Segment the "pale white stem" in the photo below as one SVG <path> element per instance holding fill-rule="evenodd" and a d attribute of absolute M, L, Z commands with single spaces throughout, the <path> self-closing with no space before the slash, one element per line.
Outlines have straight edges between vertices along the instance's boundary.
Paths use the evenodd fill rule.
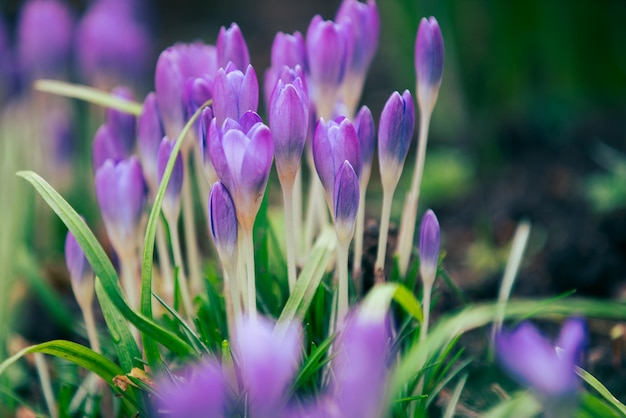
<path fill-rule="evenodd" d="M 286 183 L 283 187 L 283 195 L 285 218 L 286 248 L 288 275 L 289 291 L 292 293 L 296 283 L 296 254 L 295 250 L 296 244 L 295 239 L 295 235 L 293 207 L 293 183 L 285 182 Z"/>
<path fill-rule="evenodd" d="M 305 224 L 305 245 L 304 254 L 308 254 L 313 244 L 315 233 L 323 228 L 327 223 L 325 202 L 326 200 L 324 189 L 314 167 L 311 175 L 306 217 Z"/>
<path fill-rule="evenodd" d="M 42 388 L 43 393 L 46 404 L 51 417 L 56 418 L 58 417 L 58 411 L 51 383 L 49 372 L 43 354 L 39 353 L 34 353 L 35 364 L 39 377 Z"/>
<path fill-rule="evenodd" d="M 172 220 L 168 219 L 168 221 L 172 243 L 175 265 L 178 266 L 178 282 L 183 305 L 185 312 L 189 318 L 192 318 L 194 314 L 192 300 L 190 294 L 189 288 L 185 274 L 182 258 L 178 228 L 176 220 Z"/>
<path fill-rule="evenodd" d="M 194 220 L 193 199 L 192 195 L 191 180 L 187 158 L 183 158 L 186 175 L 184 176 L 181 194 L 183 214 L 183 221 L 186 244 L 186 251 L 187 259 L 190 275 L 191 288 L 198 292 L 202 289 L 202 283 L 200 265 L 200 258 L 197 243 L 197 238 Z"/>
<path fill-rule="evenodd" d="M 255 265 L 254 254 L 253 237 L 252 230 L 243 231 L 244 239 L 244 244 L 246 247 L 246 261 L 247 283 L 248 315 L 252 320 L 256 320 L 257 316 L 256 299 L 255 274 Z"/>
<path fill-rule="evenodd" d="M 247 292 L 247 278 L 246 273 L 247 247 L 244 243 L 244 235 L 240 227 L 238 234 L 238 242 L 240 243 L 237 248 L 238 254 L 236 269 L 236 273 L 234 278 L 238 283 L 238 287 L 239 297 L 242 302 L 242 308 L 243 312 L 248 312 L 249 308 Z"/>
<path fill-rule="evenodd" d="M 361 280 L 360 278 L 362 261 L 363 249 L 364 231 L 365 211 L 366 193 L 371 171 L 371 166 L 364 166 L 362 170 L 360 184 L 359 206 L 356 219 L 353 252 L 353 278 L 358 293 L 360 293 L 361 287 Z"/>
<path fill-rule="evenodd" d="M 422 303 L 423 313 L 423 320 L 422 324 L 420 328 L 420 342 L 422 342 L 426 339 L 428 331 L 429 325 L 430 310 L 431 300 L 431 294 L 433 285 L 432 281 L 428 280 L 423 283 L 423 299 Z"/>
<path fill-rule="evenodd" d="M 341 324 L 345 318 L 348 312 L 349 301 L 348 288 L 348 254 L 349 240 L 348 243 L 339 242 L 337 247 L 338 255 L 337 263 L 339 272 L 338 289 L 338 295 L 337 324 Z"/>
<path fill-rule="evenodd" d="M 174 283 L 173 274 L 170 255 L 164 225 L 160 220 L 157 226 L 156 237 L 156 241 L 159 258 L 159 264 L 161 275 L 163 282 L 163 286 L 162 290 L 164 299 L 168 304 L 172 305 L 174 290 Z"/>
<path fill-rule="evenodd" d="M 224 279 L 224 295 L 228 320 L 229 334 L 229 338 L 231 342 L 231 346 L 235 346 L 236 331 L 237 327 L 242 321 L 242 311 L 240 293 L 238 283 L 236 262 L 231 260 L 226 262 L 223 269 Z"/>
<path fill-rule="evenodd" d="M 68 407 L 70 414 L 75 414 L 78 410 L 80 406 L 83 401 L 88 395 L 97 393 L 100 382 L 100 377 L 94 373 L 90 373 L 84 380 L 82 384 L 80 385 Z M 90 397 L 85 404 L 85 412 L 88 416 L 93 410 L 93 401 Z"/>
<path fill-rule="evenodd" d="M 302 190 L 302 169 L 299 168 L 296 175 L 293 191 L 293 204 L 294 222 L 293 220 L 294 228 L 294 233 L 296 241 L 295 249 L 296 253 L 295 258 L 299 261 L 300 254 L 302 254 L 302 201 L 303 197 Z"/>
<path fill-rule="evenodd" d="M 82 312 L 90 345 L 90 346 L 94 352 L 101 353 L 101 350 L 95 321 L 91 305 L 87 306 L 81 308 Z"/>
<path fill-rule="evenodd" d="M 420 118 L 420 126 L 418 140 L 418 148 L 410 191 L 407 195 L 399 232 L 399 237 L 396 251 L 399 256 L 399 268 L 401 276 L 405 276 L 407 271 L 413 244 L 420 191 L 427 147 L 429 127 L 432 109 L 421 109 Z"/>
<path fill-rule="evenodd" d="M 120 254 L 121 275 L 122 283 L 131 308 L 137 311 L 139 304 L 139 283 L 135 264 L 136 260 L 134 254 L 128 254 L 124 255 Z"/>
<path fill-rule="evenodd" d="M 383 283 L 385 278 L 384 274 L 388 234 L 394 190 L 383 190 L 383 201 L 379 234 L 377 257 L 375 265 L 375 277 L 376 283 Z"/>

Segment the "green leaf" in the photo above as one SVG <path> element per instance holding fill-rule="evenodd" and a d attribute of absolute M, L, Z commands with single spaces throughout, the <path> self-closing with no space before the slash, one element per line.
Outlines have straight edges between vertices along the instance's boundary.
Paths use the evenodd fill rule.
<path fill-rule="evenodd" d="M 626 417 L 626 406 L 617 399 L 603 384 L 592 375 L 583 369 L 578 367 L 577 370 L 577 374 L 588 384 L 598 392 L 602 397 L 605 400 L 614 408 L 620 412 L 622 416 Z"/>
<path fill-rule="evenodd" d="M 488 411 L 482 416 L 485 418 L 509 418 L 513 417 L 518 418 L 529 418 L 537 416 L 542 410 L 541 406 L 531 394 L 527 392 L 519 392 L 510 398 L 503 401 Z"/>
<path fill-rule="evenodd" d="M 92 87 L 64 82 L 56 80 L 36 80 L 33 87 L 37 91 L 45 92 L 67 97 L 79 99 L 108 108 L 135 115 L 140 115 L 142 110 L 142 104 L 129 100 L 117 97 L 109 93 Z"/>
<path fill-rule="evenodd" d="M 293 323 L 298 323 L 302 321 L 309 307 L 317 289 L 324 275 L 328 262 L 330 256 L 335 249 L 336 245 L 336 236 L 335 231 L 331 228 L 327 228 L 321 233 L 316 241 L 309 257 L 297 280 L 293 291 L 286 303 L 277 322 L 275 334 L 280 335 Z"/>
<path fill-rule="evenodd" d="M 362 310 L 373 312 L 376 311 L 383 315 L 388 311 L 391 301 L 394 300 L 403 307 L 405 311 L 411 315 L 421 323 L 423 319 L 423 313 L 419 302 L 410 290 L 409 290 L 401 284 L 396 282 L 388 282 L 374 287 L 368 294 L 362 304 Z"/>
<path fill-rule="evenodd" d="M 21 171 L 16 174 L 31 183 L 37 191 L 72 233 L 83 250 L 96 276 L 100 278 L 102 286 L 106 292 L 115 308 L 128 320 L 141 331 L 150 336 L 178 355 L 183 356 L 193 355 L 194 351 L 190 346 L 173 333 L 161 327 L 153 321 L 132 310 L 124 299 L 116 271 L 94 235 L 76 212 L 43 178 L 31 171 Z M 124 344 L 129 345 L 130 341 Z"/>
<path fill-rule="evenodd" d="M 209 100 L 198 109 L 187 122 L 177 138 L 164 171 L 147 223 L 144 244 L 144 250 L 142 263 L 141 313 L 148 319 L 152 319 L 152 272 L 156 232 L 166 189 L 168 184 L 178 155 L 183 142 L 187 136 L 187 134 L 205 107 L 211 104 L 213 100 Z M 151 367 L 158 369 L 161 364 L 160 354 L 155 344 L 150 335 L 144 335 L 143 338 L 146 357 Z M 190 346 L 186 344 L 189 349 L 192 350 Z"/>
<path fill-rule="evenodd" d="M 330 358 L 323 359 L 335 339 L 336 333 L 330 337 L 326 339 L 318 346 L 311 353 L 305 360 L 299 371 L 299 372 L 289 392 L 292 394 L 301 387 L 319 370 L 327 364 L 330 360 Z"/>
<path fill-rule="evenodd" d="M 624 413 L 619 413 L 607 405 L 603 400 L 588 393 L 584 393 L 581 398 L 580 406 L 579 407 L 575 414 L 575 418 L 595 418 L 599 417 L 606 418 L 622 418 L 626 417 Z"/>
<path fill-rule="evenodd" d="M 443 418 L 453 418 L 455 414 L 456 408 L 460 398 L 460 396 L 467 380 L 468 375 L 466 373 L 459 381 L 456 386 L 449 403 L 446 407 Z"/>
<path fill-rule="evenodd" d="M 34 353 L 40 353 L 52 355 L 69 361 L 98 375 L 121 396 L 123 406 L 129 416 L 134 416 L 138 409 L 137 400 L 134 391 L 130 390 L 123 392 L 112 382 L 115 376 L 124 374 L 123 370 L 105 357 L 82 345 L 68 341 L 60 340 L 54 340 L 48 342 L 28 347 L 20 351 L 4 361 L 0 365 L 0 375 L 4 373 L 8 367 L 27 354 Z"/>

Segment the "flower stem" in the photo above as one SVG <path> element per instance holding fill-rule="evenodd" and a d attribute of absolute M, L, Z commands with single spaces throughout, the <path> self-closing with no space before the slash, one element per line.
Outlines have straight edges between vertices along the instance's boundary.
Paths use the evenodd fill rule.
<path fill-rule="evenodd" d="M 298 263 L 302 252 L 302 178 L 302 170 L 300 167 L 296 174 L 293 190 L 293 208 L 294 218 L 293 222 L 294 228 L 294 234 L 296 242 L 295 249 L 296 253 L 295 257 Z"/>
<path fill-rule="evenodd" d="M 405 276 L 407 271 L 413 244 L 420 190 L 424 167 L 430 121 L 432 109 L 421 109 L 420 120 L 420 127 L 418 141 L 418 149 L 416 157 L 416 161 L 410 190 L 406 197 L 396 251 L 399 256 L 399 268 L 401 276 Z"/>
<path fill-rule="evenodd" d="M 430 310 L 431 300 L 431 295 L 433 284 L 429 282 L 427 283 L 425 282 L 423 286 L 423 299 L 422 303 L 423 313 L 423 320 L 422 324 L 420 328 L 420 342 L 423 343 L 427 336 L 429 325 Z"/>
<path fill-rule="evenodd" d="M 34 353 L 35 364 L 38 373 L 44 396 L 45 401 L 51 417 L 56 418 L 58 417 L 58 411 L 56 405 L 55 398 L 52 387 L 50 377 L 44 357 L 42 353 Z"/>
<path fill-rule="evenodd" d="M 339 242 L 337 247 L 338 255 L 337 263 L 339 271 L 338 296 L 337 325 L 341 324 L 347 315 L 349 303 L 348 301 L 349 297 L 348 292 L 348 254 L 349 240 L 347 244 Z"/>
<path fill-rule="evenodd" d="M 97 353 L 101 353 L 101 349 L 97 333 L 96 325 L 91 305 L 89 306 L 81 307 L 82 312 L 85 323 L 87 333 L 90 345 L 93 351 Z"/>
<path fill-rule="evenodd" d="M 294 208 L 293 201 L 293 182 L 290 184 L 285 184 L 283 187 L 283 197 L 285 217 L 286 247 L 288 274 L 289 291 L 292 293 L 296 283 L 296 255 L 295 248 L 296 244 L 295 239 L 294 220 L 294 216 L 293 212 Z"/>
<path fill-rule="evenodd" d="M 244 244 L 246 247 L 246 264 L 247 280 L 246 284 L 247 288 L 248 310 L 248 314 L 252 320 L 256 320 L 257 316 L 256 301 L 255 272 L 255 268 L 254 251 L 252 230 L 248 230 L 243 232 L 244 238 Z"/>
<path fill-rule="evenodd" d="M 175 265 L 178 266 L 178 282 L 182 301 L 185 312 L 190 319 L 193 315 L 193 307 L 189 290 L 184 270 L 184 266 L 182 261 L 182 257 L 177 222 L 170 219 L 168 221 L 172 243 Z"/>
<path fill-rule="evenodd" d="M 362 170 L 360 185 L 359 206 L 357 214 L 355 229 L 353 253 L 353 270 L 352 274 L 356 289 L 358 294 L 360 294 L 362 285 L 361 280 L 361 267 L 362 263 L 364 232 L 365 210 L 366 193 L 370 175 L 371 167 L 365 165 Z"/>
<path fill-rule="evenodd" d="M 181 194 L 182 202 L 184 230 L 186 243 L 186 252 L 190 275 L 191 288 L 199 292 L 202 286 L 200 267 L 200 259 L 197 244 L 197 239 L 194 221 L 193 201 L 191 185 L 191 177 L 189 174 L 189 169 L 188 158 L 185 158 L 183 153 L 183 159 L 184 165 L 187 175 L 184 176 Z M 182 264 L 179 264 L 182 268 Z"/>
<path fill-rule="evenodd" d="M 159 260 L 159 264 L 163 285 L 162 291 L 164 296 L 164 300 L 169 304 L 172 304 L 173 300 L 174 281 L 170 256 L 163 222 L 159 222 L 157 226 L 156 237 L 156 241 Z"/>
<path fill-rule="evenodd" d="M 383 202 L 379 235 L 377 257 L 375 265 L 375 282 L 378 284 L 383 283 L 385 279 L 385 275 L 384 271 L 389 227 L 391 213 L 391 209 L 393 201 L 394 190 L 383 190 Z"/>

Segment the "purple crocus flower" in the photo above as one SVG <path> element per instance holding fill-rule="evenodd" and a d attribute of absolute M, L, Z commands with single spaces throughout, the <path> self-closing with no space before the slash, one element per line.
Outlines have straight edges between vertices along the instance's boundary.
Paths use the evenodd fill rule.
<path fill-rule="evenodd" d="M 403 167 L 411 142 L 413 136 L 415 121 L 415 113 L 412 96 L 408 90 L 405 90 L 401 96 L 398 92 L 393 92 L 384 107 L 380 118 L 378 150 L 380 167 L 381 179 L 384 187 L 393 190 L 396 186 L 402 172 Z"/>
<path fill-rule="evenodd" d="M 318 15 L 311 20 L 306 37 L 306 45 L 308 61 L 309 88 L 311 89 L 311 96 L 315 103 L 320 117 L 326 118 L 330 117 L 338 97 L 339 88 L 345 76 L 348 58 L 351 54 L 352 47 L 350 21 L 344 21 L 341 25 L 330 21 L 325 21 Z"/>
<path fill-rule="evenodd" d="M 435 280 L 440 249 L 440 229 L 438 219 L 432 210 L 428 209 L 424 215 L 421 222 L 419 246 L 420 264 L 420 272 L 423 281 L 431 283 Z"/>
<path fill-rule="evenodd" d="M 230 118 L 226 119 L 221 128 L 217 125 L 217 117 L 211 122 L 207 136 L 210 159 L 218 177 L 230 192 L 236 207 L 238 221 L 244 230 L 251 231 L 253 224 L 264 194 L 273 158 L 274 151 L 271 130 L 261 122 L 256 122 L 251 127 L 245 126 L 251 124 L 246 120 L 255 121 L 259 117 L 250 111 L 250 116 L 242 117 L 244 127 Z"/>
<path fill-rule="evenodd" d="M 78 25 L 76 40 L 76 49 L 78 64 L 84 79 L 101 88 L 108 89 L 111 83 L 115 83 L 132 80 L 136 80 L 145 73 L 150 55 L 150 45 L 149 34 L 144 26 L 135 21 L 126 2 L 99 0 L 91 5 Z"/>
<path fill-rule="evenodd" d="M 212 98 L 213 80 L 210 76 L 206 75 L 201 77 L 189 78 L 185 84 L 183 98 L 186 108 L 186 113 L 188 119 L 206 102 Z"/>
<path fill-rule="evenodd" d="M 508 374 L 523 385 L 531 388 L 546 401 L 556 401 L 561 398 L 568 398 L 575 397 L 579 384 L 576 372 L 576 366 L 580 360 L 585 342 L 585 325 L 583 319 L 575 318 L 567 321 L 563 326 L 556 345 L 548 340 L 529 322 L 523 322 L 513 330 L 504 330 L 498 333 L 495 340 L 496 354 L 499 363 Z"/>
<path fill-rule="evenodd" d="M 125 154 L 129 156 L 134 152 L 136 140 L 136 118 L 134 115 L 114 109 L 107 109 L 106 114 L 106 122 L 112 132 L 120 141 L 124 147 Z M 132 92 L 128 87 L 119 86 L 112 90 L 112 95 L 118 98 L 131 101 L 134 100 L 134 96 Z"/>
<path fill-rule="evenodd" d="M 359 140 L 362 158 L 363 172 L 367 169 L 370 170 L 376 145 L 375 136 L 376 134 L 374 120 L 370 109 L 366 106 L 362 106 L 355 118 L 353 122 L 353 125 L 357 133 Z"/>
<path fill-rule="evenodd" d="M 128 257 L 134 253 L 137 241 L 137 236 L 144 207 L 146 188 L 140 164 L 136 156 L 115 164 L 110 158 L 97 170 L 95 177 L 95 186 L 96 196 L 109 237 L 113 246 L 121 257 Z"/>
<path fill-rule="evenodd" d="M 211 77 L 217 73 L 217 53 L 215 47 L 198 42 L 191 44 L 177 44 L 164 50 L 160 55 L 158 59 L 155 74 L 155 89 L 158 103 L 166 135 L 171 138 L 177 138 L 185 124 L 186 118 L 186 106 L 184 100 L 185 84 L 189 78 L 202 77 L 207 75 Z"/>
<path fill-rule="evenodd" d="M 296 78 L 292 83 L 284 83 L 280 78 L 271 97 L 269 111 L 269 124 L 273 137 L 277 170 L 281 182 L 293 183 L 300 164 L 308 132 L 309 114 L 309 104 L 305 86 L 300 78 Z"/>
<path fill-rule="evenodd" d="M 340 243 L 349 242 L 354 234 L 355 223 L 359 205 L 359 198 L 360 194 L 359 183 L 359 179 L 350 163 L 346 160 L 340 166 L 335 178 L 334 195 L 334 215 L 335 225 Z"/>
<path fill-rule="evenodd" d="M 242 71 L 235 69 L 233 65 L 229 65 L 224 69 L 220 68 L 215 77 L 213 88 L 213 109 L 217 122 L 220 126 L 228 118 L 238 121 L 245 112 L 250 111 L 256 112 L 258 105 L 259 90 L 257 77 L 253 67 L 249 65 L 246 70 L 245 75 Z"/>
<path fill-rule="evenodd" d="M 358 137 L 353 125 L 349 120 L 345 118 L 338 123 L 332 120 L 326 124 L 322 118 L 318 121 L 313 138 L 312 149 L 316 170 L 325 189 L 327 201 L 330 210 L 334 214 L 335 179 L 340 168 L 344 161 L 348 161 L 356 174 L 358 178 L 361 173 L 361 152 Z"/>
<path fill-rule="evenodd" d="M 65 242 L 65 255 L 66 263 L 70 276 L 72 289 L 78 304 L 82 307 L 90 307 L 93 298 L 94 286 L 94 273 L 86 257 L 84 252 L 72 233 L 68 231 Z"/>
<path fill-rule="evenodd" d="M 164 376 L 156 385 L 158 389 L 158 397 L 155 402 L 157 410 L 165 416 L 193 418 L 220 418 L 225 416 L 228 387 L 220 366 L 216 360 L 212 359 L 188 368 L 181 377 L 168 378 Z"/>
<path fill-rule="evenodd" d="M 274 324 L 264 318 L 256 320 L 246 318 L 237 330 L 238 351 L 244 388 L 249 396 L 249 404 L 250 416 L 257 418 L 271 418 L 280 416 L 284 406 L 286 390 L 294 377 L 300 360 L 301 341 L 299 327 L 289 327 L 283 338 L 276 338 L 273 334 Z"/>
<path fill-rule="evenodd" d="M 208 211 L 209 215 L 210 231 L 214 242 L 222 259 L 233 260 L 237 255 L 237 220 L 234 203 L 228 191 L 221 182 L 218 181 L 212 186 L 209 197 Z"/>
<path fill-rule="evenodd" d="M 380 29 L 380 20 L 378 11 L 375 0 L 369 0 L 365 3 L 355 0 L 344 0 L 339 9 L 336 16 L 336 21 L 341 22 L 345 19 L 351 20 L 352 37 L 354 40 L 354 45 L 352 53 L 348 60 L 348 73 L 360 77 L 364 77 L 373 58 L 377 48 Z"/>
<path fill-rule="evenodd" d="M 200 133 L 199 140 L 200 150 L 203 160 L 203 167 L 206 179 L 207 179 L 210 185 L 218 181 L 218 178 L 210 158 L 208 145 L 209 143 L 208 136 L 211 123 L 214 120 L 213 107 L 207 107 L 203 109 L 200 118 Z"/>
<path fill-rule="evenodd" d="M 107 160 L 111 160 L 114 164 L 122 160 L 126 157 L 125 149 L 123 143 L 110 127 L 108 124 L 105 123 L 100 126 L 96 132 L 92 146 L 92 164 L 95 173 Z"/>
<path fill-rule="evenodd" d="M 137 127 L 137 146 L 140 159 L 147 183 L 152 193 L 156 193 L 157 187 L 157 160 L 160 144 L 165 134 L 162 125 L 155 92 L 151 92 L 146 97 L 143 104 L 142 111 L 138 118 Z"/>
<path fill-rule="evenodd" d="M 442 80 L 444 60 L 444 48 L 442 35 L 438 22 L 433 16 L 428 19 L 423 18 L 420 22 L 416 39 L 415 52 L 415 64 L 417 79 L 417 93 L 419 102 L 422 109 L 432 109 L 436 101 L 440 85 Z"/>
<path fill-rule="evenodd" d="M 271 66 L 266 72 L 264 78 L 264 88 L 266 103 L 269 103 L 270 98 L 282 68 L 286 66 L 292 69 L 299 65 L 302 69 L 306 68 L 306 52 L 304 40 L 300 32 L 295 31 L 293 35 L 280 32 L 277 33 L 272 44 L 271 57 Z"/>
<path fill-rule="evenodd" d="M 17 31 L 17 49 L 20 71 L 28 78 L 32 79 L 42 77 L 58 77 L 67 66 L 72 43 L 74 19 L 70 10 L 65 3 L 55 0 L 30 0 L 24 4 L 20 14 Z"/>
<path fill-rule="evenodd" d="M 176 221 L 180 212 L 180 195 L 182 188 L 184 173 L 184 169 L 182 157 L 179 151 L 176 157 L 174 166 L 166 190 L 163 202 L 162 210 L 168 220 L 174 222 Z M 160 184 L 175 143 L 165 136 L 162 141 L 159 147 L 157 157 L 157 183 Z"/>
<path fill-rule="evenodd" d="M 225 27 L 221 27 L 216 43 L 217 53 L 217 62 L 219 67 L 226 68 L 229 62 L 232 62 L 236 69 L 243 71 L 250 65 L 250 58 L 247 45 L 239 26 L 235 23 L 231 23 L 231 25 L 227 30 Z"/>

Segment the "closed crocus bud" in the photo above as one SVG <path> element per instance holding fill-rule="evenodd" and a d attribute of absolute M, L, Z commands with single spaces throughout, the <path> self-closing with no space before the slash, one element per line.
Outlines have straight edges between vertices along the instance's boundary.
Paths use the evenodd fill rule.
<path fill-rule="evenodd" d="M 180 377 L 172 378 L 169 373 L 156 382 L 156 386 L 159 396 L 154 396 L 157 411 L 173 417 L 204 418 L 219 418 L 225 416 L 228 391 L 228 387 L 220 365 L 214 358 L 189 368 Z"/>
<path fill-rule="evenodd" d="M 277 33 L 272 44 L 271 57 L 271 66 L 266 72 L 264 78 L 264 88 L 266 103 L 268 103 L 273 89 L 277 82 L 282 67 L 285 66 L 292 68 L 299 66 L 306 69 L 306 52 L 304 40 L 300 32 L 296 31 L 293 35 L 280 32 Z"/>
<path fill-rule="evenodd" d="M 244 230 L 251 231 L 264 194 L 274 154 L 271 130 L 259 121 L 246 132 L 237 122 L 230 119 L 226 120 L 220 130 L 217 126 L 217 117 L 211 123 L 208 136 L 209 155 L 218 177 L 230 192 L 235 204 L 238 221 Z"/>
<path fill-rule="evenodd" d="M 378 147 L 380 171 L 383 188 L 390 190 L 394 190 L 402 172 L 403 167 L 411 142 L 414 130 L 415 120 L 415 112 L 412 98 L 409 91 L 405 90 L 402 96 L 397 92 L 393 92 L 384 107 L 380 119 L 378 141 Z"/>
<path fill-rule="evenodd" d="M 365 3 L 355 0 L 344 0 L 339 9 L 335 21 L 340 22 L 346 19 L 351 21 L 352 36 L 354 40 L 354 44 L 352 54 L 348 60 L 348 73 L 351 74 L 364 76 L 369 67 L 377 49 L 380 30 L 380 20 L 378 11 L 375 0 L 370 0 Z"/>
<path fill-rule="evenodd" d="M 376 145 L 375 136 L 376 134 L 374 120 L 370 109 L 366 106 L 362 106 L 355 118 L 353 124 L 358 136 L 360 145 L 363 169 L 364 174 L 367 167 L 368 173 L 371 166 Z"/>
<path fill-rule="evenodd" d="M 267 107 L 269 108 L 273 93 L 280 79 L 285 84 L 293 84 L 296 79 L 300 79 L 299 83 L 301 83 L 307 99 L 307 106 L 311 107 L 308 98 L 308 87 L 307 89 L 305 74 L 303 69 L 299 64 L 294 67 L 289 67 L 285 65 L 279 68 L 271 68 L 266 72 L 265 77 L 264 93 Z"/>
<path fill-rule="evenodd" d="M 228 117 L 236 121 L 247 111 L 256 111 L 258 107 L 258 100 L 259 94 L 258 81 L 254 69 L 250 64 L 247 68 L 245 74 L 241 71 L 236 69 L 230 64 L 226 69 L 219 69 L 215 78 L 213 88 L 213 110 L 218 123 L 221 126 Z"/>
<path fill-rule="evenodd" d="M 94 284 L 94 276 L 93 271 L 82 249 L 71 232 L 68 231 L 65 242 L 65 254 L 66 264 L 70 274 L 72 289 L 75 295 L 77 302 L 82 306 L 89 306 L 93 298 Z"/>
<path fill-rule="evenodd" d="M 321 118 L 317 124 L 313 138 L 312 149 L 316 170 L 325 189 L 328 204 L 330 211 L 334 214 L 334 192 L 336 175 L 344 161 L 348 161 L 359 178 L 361 171 L 361 153 L 358 136 L 351 122 L 347 119 L 343 119 L 339 124 L 332 120 L 326 123 Z"/>
<path fill-rule="evenodd" d="M 97 1 L 91 5 L 78 25 L 76 40 L 76 50 L 78 65 L 84 79 L 100 88 L 109 89 L 111 83 L 118 83 L 123 81 L 138 80 L 146 71 L 150 56 L 150 40 L 149 35 L 145 27 L 134 20 L 131 11 L 126 2 L 110 1 Z"/>
<path fill-rule="evenodd" d="M 521 384 L 530 388 L 539 396 L 542 404 L 548 408 L 556 408 L 560 410 L 558 414 L 554 414 L 548 416 L 572 416 L 561 409 L 570 408 L 574 405 L 579 386 L 576 370 L 585 342 L 585 325 L 582 319 L 576 318 L 567 320 L 563 327 L 557 343 L 553 343 L 544 337 L 535 326 L 528 322 L 523 322 L 513 330 L 504 330 L 496 334 L 495 344 L 497 360 L 506 372 Z"/>
<path fill-rule="evenodd" d="M 129 156 L 132 154 L 135 148 L 136 136 L 136 118 L 134 115 L 114 109 L 107 109 L 106 114 L 106 120 L 107 124 L 113 132 L 119 139 L 124 146 L 125 154 Z M 134 100 L 134 96 L 131 90 L 126 87 L 121 86 L 116 88 L 112 91 L 112 95 L 121 99 L 130 101 Z"/>
<path fill-rule="evenodd" d="M 108 124 L 105 123 L 100 126 L 95 135 L 92 147 L 92 161 L 94 172 L 96 172 L 107 160 L 111 160 L 114 164 L 124 159 L 126 155 L 123 143 L 113 131 Z"/>
<path fill-rule="evenodd" d="M 58 77 L 67 66 L 71 49 L 74 23 L 72 14 L 65 3 L 57 0 L 30 0 L 24 4 L 20 14 L 17 31 L 17 46 L 20 71 L 28 78 L 32 79 L 40 77 Z"/>
<path fill-rule="evenodd" d="M 237 220 L 234 204 L 229 192 L 220 181 L 216 181 L 210 190 L 208 210 L 211 235 L 218 251 L 220 258 L 225 265 L 233 262 L 237 256 L 237 235 L 238 233 Z"/>
<path fill-rule="evenodd" d="M 443 73 L 444 57 L 444 47 L 442 35 L 438 22 L 433 16 L 428 19 L 424 18 L 420 21 L 417 35 L 415 49 L 415 64 L 417 79 L 417 92 L 419 104 L 421 109 L 427 109 L 431 111 L 435 104 L 441 83 Z"/>
<path fill-rule="evenodd" d="M 359 186 L 359 179 L 353 168 L 348 161 L 344 161 L 340 166 L 335 179 L 334 194 L 334 215 L 335 225 L 340 244 L 349 243 L 354 234 L 355 223 L 358 211 L 360 191 Z"/>
<path fill-rule="evenodd" d="M 162 209 L 165 216 L 169 221 L 175 222 L 180 212 L 180 194 L 182 189 L 184 170 L 182 157 L 179 151 L 176 157 L 172 173 L 167 186 Z M 168 138 L 164 136 L 158 150 L 157 161 L 157 181 L 159 185 L 162 181 L 163 175 L 175 143 Z"/>
<path fill-rule="evenodd" d="M 186 107 L 186 113 L 188 119 L 205 103 L 212 98 L 213 80 L 208 76 L 202 76 L 204 77 L 189 78 L 185 84 L 183 99 Z"/>
<path fill-rule="evenodd" d="M 136 157 L 116 163 L 109 159 L 97 170 L 95 177 L 95 184 L 96 196 L 109 237 L 114 248 L 122 258 L 133 256 L 138 240 L 138 232 L 145 202 L 145 192 L 146 188 L 140 164 Z"/>
<path fill-rule="evenodd" d="M 282 338 L 278 338 L 273 334 L 274 324 L 267 319 L 261 318 L 254 320 L 248 318 L 238 327 L 237 337 L 243 384 L 248 396 L 250 416 L 258 418 L 271 418 L 281 416 L 288 387 L 294 378 L 300 358 L 301 344 L 300 331 L 299 327 L 290 327 Z"/>
<path fill-rule="evenodd" d="M 221 27 L 216 43 L 217 53 L 217 58 L 218 66 L 225 68 L 229 62 L 232 62 L 237 69 L 244 71 L 250 64 L 250 58 L 248 48 L 242 33 L 239 27 L 236 23 L 232 23 L 228 29 Z"/>
<path fill-rule="evenodd" d="M 279 80 L 272 96 L 269 109 L 269 124 L 273 137 L 277 171 L 281 181 L 292 185 L 299 167 L 308 132 L 309 112 L 309 104 L 305 89 L 299 77 L 292 83 L 286 84 Z"/>
<path fill-rule="evenodd" d="M 424 215 L 421 222 L 419 246 L 420 266 L 420 273 L 424 282 L 433 283 L 436 277 L 438 260 L 440 249 L 440 229 L 437 217 L 432 210 L 428 209 Z"/>
<path fill-rule="evenodd" d="M 161 123 L 160 115 L 155 93 L 151 92 L 146 97 L 143 104 L 142 111 L 138 119 L 137 128 L 137 143 L 140 160 L 149 187 L 152 194 L 156 193 L 157 187 L 157 159 L 159 147 L 164 135 L 163 127 Z"/>
<path fill-rule="evenodd" d="M 177 138 L 185 124 L 186 107 L 184 101 L 184 94 L 185 84 L 190 77 L 214 76 L 217 70 L 217 55 L 215 47 L 199 43 L 192 44 L 177 44 L 164 50 L 160 55 L 157 62 L 155 74 L 155 89 L 166 135 L 171 138 Z"/>
<path fill-rule="evenodd" d="M 210 129 L 214 116 L 212 107 L 206 107 L 202 112 L 200 118 L 200 132 L 199 141 L 201 154 L 203 158 L 203 167 L 206 179 L 211 184 L 215 183 L 218 179 L 218 178 L 210 158 L 208 145 L 209 141 L 208 135 L 210 134 Z M 216 131 L 215 135 L 219 135 Z"/>
<path fill-rule="evenodd" d="M 345 75 L 348 58 L 351 54 L 352 45 L 349 34 L 351 30 L 349 20 L 342 24 L 338 24 L 331 21 L 325 21 L 318 15 L 311 20 L 306 37 L 306 46 L 308 61 L 309 87 L 312 93 L 312 98 L 315 102 L 320 117 L 329 118 L 338 96 L 338 92 Z"/>

